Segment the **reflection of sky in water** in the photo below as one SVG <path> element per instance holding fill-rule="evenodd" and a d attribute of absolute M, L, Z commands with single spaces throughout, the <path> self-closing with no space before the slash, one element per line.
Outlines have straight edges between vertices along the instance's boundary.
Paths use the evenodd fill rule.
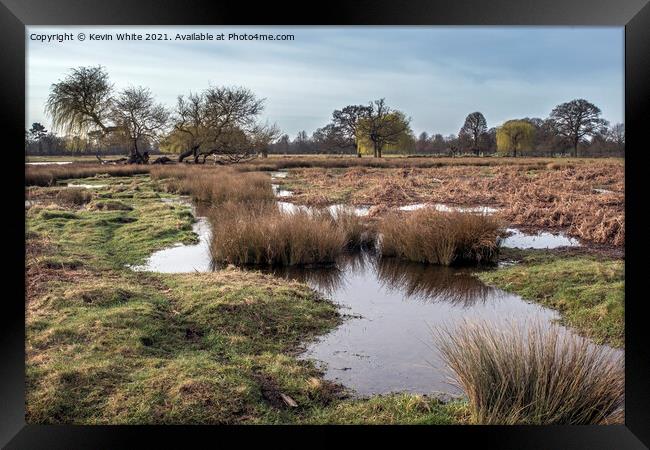
<path fill-rule="evenodd" d="M 507 320 L 522 323 L 528 320 L 540 320 L 545 323 L 558 316 L 553 311 L 525 302 L 519 297 L 487 286 L 471 275 L 469 270 L 405 262 L 393 259 L 377 259 L 368 253 L 361 256 L 343 258 L 335 268 L 316 269 L 283 268 L 272 271 L 277 275 L 306 282 L 345 308 L 342 313 L 354 315 L 339 327 L 310 345 L 303 356 L 325 363 L 326 377 L 339 382 L 363 395 L 400 391 L 426 393 L 436 391 L 456 394 L 461 392 L 449 383 L 448 374 L 433 343 L 432 330 L 440 326 L 451 326 L 463 319 L 483 319 L 499 323 Z"/>
<path fill-rule="evenodd" d="M 505 231 L 512 233 L 501 242 L 502 247 L 515 248 L 549 249 L 567 246 L 580 246 L 579 240 L 574 238 L 569 237 L 561 233 L 555 234 L 547 232 L 540 232 L 536 234 L 527 234 L 515 228 L 509 228 Z"/>

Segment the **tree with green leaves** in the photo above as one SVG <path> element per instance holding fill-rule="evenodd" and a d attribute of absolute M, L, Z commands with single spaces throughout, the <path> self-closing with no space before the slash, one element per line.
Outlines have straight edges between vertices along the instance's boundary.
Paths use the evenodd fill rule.
<path fill-rule="evenodd" d="M 609 123 L 600 117 L 601 111 L 598 107 L 584 99 L 577 99 L 566 103 L 561 104 L 555 107 L 550 114 L 550 118 L 558 134 L 564 137 L 570 141 L 573 149 L 572 156 L 577 157 L 578 153 L 578 145 L 582 142 L 585 137 L 590 137 L 602 131 Z"/>
<path fill-rule="evenodd" d="M 63 130 L 67 134 L 77 134 L 84 135 L 95 129 L 100 129 L 104 134 L 112 130 L 107 123 L 112 109 L 112 95 L 113 87 L 109 80 L 108 74 L 101 65 L 95 67 L 81 67 L 72 69 L 66 78 L 52 85 L 46 104 L 46 112 L 51 117 L 54 130 Z"/>
<path fill-rule="evenodd" d="M 29 130 L 28 129 L 29 138 L 34 141 L 39 141 L 47 134 L 47 130 L 45 128 L 41 123 L 35 122 L 35 124 L 34 122 Z"/>
<path fill-rule="evenodd" d="M 518 152 L 521 153 L 532 148 L 535 129 L 533 125 L 528 121 L 524 120 L 509 120 L 497 129 L 496 138 L 498 152 L 502 154 L 512 154 L 515 158 Z"/>

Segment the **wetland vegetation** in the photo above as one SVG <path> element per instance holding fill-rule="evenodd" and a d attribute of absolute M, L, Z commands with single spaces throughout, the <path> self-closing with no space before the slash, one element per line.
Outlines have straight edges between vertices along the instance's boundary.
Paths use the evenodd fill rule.
<path fill-rule="evenodd" d="M 584 407 L 592 399 L 602 415 L 589 417 L 578 412 L 507 414 L 514 404 L 500 404 L 493 410 L 476 409 L 486 401 L 466 381 L 471 368 L 449 365 L 466 395 L 440 396 L 439 389 L 377 389 L 359 397 L 344 379 L 330 376 L 331 369 L 315 364 L 340 327 L 355 327 L 355 308 L 372 317 L 375 312 L 358 304 L 349 315 L 340 309 L 342 298 L 350 295 L 357 279 L 377 277 L 378 287 L 361 286 L 372 296 L 375 289 L 388 289 L 383 293 L 456 308 L 460 318 L 482 297 L 486 305 L 513 300 L 495 300 L 484 282 L 558 311 L 560 323 L 597 343 L 623 347 L 623 259 L 616 237 L 606 244 L 592 244 L 587 240 L 573 252 L 562 249 L 534 250 L 499 248 L 498 239 L 509 214 L 442 212 L 430 207 L 403 212 L 395 201 L 382 204 L 363 203 L 363 188 L 337 197 L 349 204 L 371 206 L 369 210 L 337 209 L 335 214 L 312 195 L 322 190 L 304 179 L 304 169 L 290 169 L 287 176 L 272 181 L 293 192 L 290 200 L 317 207 L 287 214 L 278 207 L 268 174 L 250 167 L 142 167 L 146 173 L 111 173 L 102 165 L 31 166 L 26 188 L 27 358 L 27 413 L 30 423 L 367 423 L 566 423 L 616 421 L 621 414 L 615 391 L 620 387 L 615 356 L 607 376 L 616 381 L 602 397 L 597 389 L 574 394 Z M 192 230 L 195 219 L 188 204 L 174 200 L 186 194 L 202 207 L 211 226 L 210 247 L 218 270 L 192 273 L 160 273 L 130 269 L 145 263 L 152 253 L 176 245 L 195 245 L 199 239 Z M 463 261 L 499 263 L 490 270 L 448 269 L 448 274 L 427 268 L 435 265 L 398 261 L 398 249 L 405 259 L 455 265 L 455 253 Z M 340 259 L 360 251 L 380 257 L 369 266 L 347 266 Z M 411 328 L 422 306 L 401 304 L 386 298 L 399 316 L 409 309 Z M 426 247 L 445 233 L 453 229 L 460 237 L 444 247 Z M 537 165 L 538 176 L 592 163 L 580 159 L 560 169 Z M 361 178 L 366 175 L 354 168 L 329 169 L 334 181 L 351 172 Z M 387 184 L 402 183 L 399 169 L 384 168 Z M 519 358 L 495 340 L 492 349 L 504 358 Z M 467 165 L 461 171 L 483 177 L 487 167 Z M 397 342 L 402 338 L 384 329 L 383 334 Z M 442 346 L 447 355 L 461 347 Z M 373 361 L 382 356 L 365 347 Z M 555 204 L 564 197 L 550 197 L 545 202 Z M 326 261 L 331 267 L 308 268 Z M 521 391 L 521 402 L 534 393 Z M 460 331 L 454 339 L 471 339 Z M 473 199 L 456 204 L 481 204 Z M 616 172 L 616 161 L 605 163 Z"/>

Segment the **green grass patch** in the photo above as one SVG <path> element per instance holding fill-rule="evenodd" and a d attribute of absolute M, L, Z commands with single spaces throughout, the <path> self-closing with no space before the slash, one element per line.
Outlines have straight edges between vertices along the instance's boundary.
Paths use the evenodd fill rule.
<path fill-rule="evenodd" d="M 93 189 L 94 202 L 117 201 L 129 208 L 90 208 L 61 204 L 27 209 L 27 270 L 28 288 L 26 334 L 26 418 L 28 423 L 100 424 L 375 423 L 452 423 L 460 410 L 457 404 L 444 405 L 436 400 L 408 394 L 355 400 L 343 399 L 341 388 L 323 379 L 313 363 L 295 357 L 305 343 L 341 323 L 336 306 L 305 285 L 256 272 L 235 269 L 211 273 L 161 274 L 131 271 L 128 266 L 142 263 L 154 251 L 180 242 L 195 243 L 198 237 L 191 231 L 193 218 L 187 205 L 160 202 L 156 184 L 145 177 L 122 177 L 117 184 L 113 178 L 101 179 L 107 186 Z M 44 197 L 57 199 L 47 191 L 61 188 L 39 188 Z"/>
<path fill-rule="evenodd" d="M 526 299 L 535 301 L 559 311 L 563 322 L 573 327 L 580 333 L 591 338 L 598 343 L 605 343 L 618 347 L 624 347 L 624 261 L 587 257 L 557 257 L 543 253 L 537 253 L 515 265 L 493 271 L 477 274 L 483 281 L 508 291 L 516 293 Z"/>

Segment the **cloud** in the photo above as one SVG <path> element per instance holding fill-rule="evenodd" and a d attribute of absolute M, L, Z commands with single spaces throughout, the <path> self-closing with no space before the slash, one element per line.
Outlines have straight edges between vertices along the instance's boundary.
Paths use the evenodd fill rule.
<path fill-rule="evenodd" d="M 412 118 L 413 131 L 445 134 L 456 133 L 468 113 L 479 110 L 485 114 L 490 126 L 495 126 L 510 118 L 529 116 L 545 117 L 556 104 L 580 97 L 587 98 L 601 107 L 604 116 L 612 122 L 623 121 L 623 28 L 537 27 L 193 27 L 188 28 L 160 27 L 29 27 L 27 35 L 27 126 L 35 121 L 50 124 L 42 109 L 51 84 L 64 77 L 69 68 L 84 65 L 104 65 L 117 89 L 132 85 L 149 86 L 160 101 L 171 106 L 178 95 L 200 90 L 210 85 L 244 85 L 268 100 L 263 119 L 276 123 L 291 136 L 303 129 L 309 132 L 328 123 L 333 109 L 385 97 L 390 106 L 401 109 Z M 295 40 L 276 42 L 250 41 L 226 42 L 126 42 L 122 41 L 43 43 L 29 40 L 29 33 L 67 32 L 159 32 L 168 34 L 200 32 L 295 34 Z"/>

